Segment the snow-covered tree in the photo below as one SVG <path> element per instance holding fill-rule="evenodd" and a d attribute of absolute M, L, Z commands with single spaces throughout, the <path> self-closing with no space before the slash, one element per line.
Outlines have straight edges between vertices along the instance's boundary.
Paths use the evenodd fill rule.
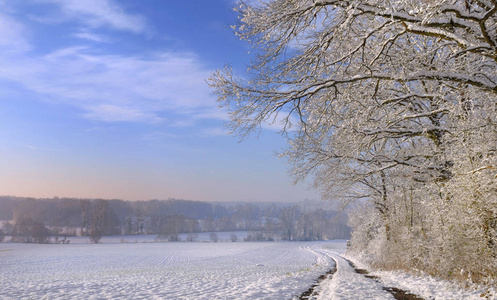
<path fill-rule="evenodd" d="M 218 97 L 219 104 L 228 109 L 231 120 L 229 124 L 234 133 L 243 137 L 259 129 L 263 123 L 280 123 L 282 134 L 288 138 L 289 146 L 285 154 L 291 163 L 296 181 L 311 176 L 325 198 L 368 199 L 378 214 L 372 227 L 378 236 L 383 235 L 384 243 L 378 243 L 378 253 L 399 242 L 410 246 L 414 241 L 417 248 L 404 252 L 409 258 L 397 256 L 407 267 L 426 267 L 431 262 L 448 277 L 455 273 L 454 264 L 446 259 L 456 251 L 456 243 L 473 239 L 468 251 L 485 252 L 488 259 L 484 262 L 495 268 L 497 217 L 494 180 L 497 113 L 497 0 L 392 0 L 275 0 L 240 2 L 236 9 L 239 13 L 239 24 L 233 27 L 237 36 L 253 44 L 255 57 L 245 77 L 238 77 L 230 67 L 215 72 L 208 81 Z"/>
<path fill-rule="evenodd" d="M 279 218 L 283 231 L 283 238 L 290 241 L 295 239 L 296 232 L 297 222 L 301 215 L 300 210 L 298 206 L 294 205 L 295 206 L 286 207 L 281 210 Z"/>

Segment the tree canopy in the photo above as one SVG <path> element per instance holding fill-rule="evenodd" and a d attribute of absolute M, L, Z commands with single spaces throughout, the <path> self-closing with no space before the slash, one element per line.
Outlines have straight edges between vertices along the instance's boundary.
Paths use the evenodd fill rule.
<path fill-rule="evenodd" d="M 253 45 L 255 57 L 245 75 L 237 76 L 229 66 L 212 74 L 209 83 L 217 95 L 220 105 L 228 109 L 230 116 L 229 126 L 235 134 L 244 137 L 259 129 L 261 124 L 279 122 L 288 141 L 287 155 L 296 181 L 312 176 L 315 187 L 321 190 L 325 198 L 352 200 L 361 198 L 368 199 L 373 211 L 367 223 L 358 215 L 350 220 L 363 220 L 356 224 L 356 245 L 376 253 L 376 263 L 386 258 L 403 267 L 429 269 L 430 264 L 438 266 L 434 272 L 451 277 L 457 267 L 447 261 L 447 256 L 469 255 L 468 262 L 475 257 L 484 258 L 471 272 L 479 274 L 479 278 L 488 277 L 497 266 L 497 206 L 495 178 L 497 135 L 497 1 L 475 0 L 396 0 L 392 1 L 376 0 L 276 0 L 238 3 L 239 23 L 233 26 L 236 35 Z M 387 248 L 404 255 L 381 257 L 380 252 L 388 254 Z M 417 247 L 408 250 L 399 248 L 399 242 Z M 467 247 L 462 253 L 457 243 L 466 243 Z"/>

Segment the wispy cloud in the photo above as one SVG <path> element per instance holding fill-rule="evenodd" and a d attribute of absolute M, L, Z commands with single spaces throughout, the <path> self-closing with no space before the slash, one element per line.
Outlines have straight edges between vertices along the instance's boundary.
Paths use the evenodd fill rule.
<path fill-rule="evenodd" d="M 57 4 L 60 8 L 62 13 L 67 17 L 78 20 L 88 26 L 93 28 L 98 27 L 109 27 L 114 29 L 127 31 L 135 33 L 144 33 L 147 29 L 147 23 L 144 17 L 137 15 L 125 12 L 118 4 L 111 0 L 38 0 L 39 2 Z"/>
<path fill-rule="evenodd" d="M 0 47 L 1 51 L 5 54 L 12 52 L 16 53 L 20 51 L 22 52 L 29 51 L 30 47 L 29 43 L 25 37 L 25 29 L 23 25 L 12 18 L 4 14 L 0 14 Z"/>
<path fill-rule="evenodd" d="M 142 137 L 144 140 L 155 141 L 167 139 L 177 139 L 181 137 L 180 135 L 175 134 L 168 132 L 160 131 L 156 131 L 143 135 Z"/>
<path fill-rule="evenodd" d="M 205 82 L 210 72 L 193 53 L 182 53 L 166 52 L 134 56 L 104 53 L 89 46 L 77 46 L 61 48 L 47 54 L 34 54 L 28 50 L 33 47 L 29 42 L 22 23 L 9 16 L 0 15 L 0 77 L 0 81 L 13 82 L 36 94 L 47 101 L 71 105 L 82 109 L 84 117 L 108 122 L 117 121 L 150 122 L 160 122 L 165 114 L 173 114 L 179 116 L 173 121 L 192 122 L 197 119 L 223 118 L 217 111 L 217 106 Z M 95 1 L 80 1 L 86 3 L 94 3 Z M 99 37 L 87 35 L 88 39 Z M 72 1 L 67 1 L 78 8 Z"/>
<path fill-rule="evenodd" d="M 210 128 L 206 128 L 202 130 L 202 133 L 204 137 L 209 137 L 228 136 L 229 134 L 229 130 L 225 129 L 227 128 L 219 127 L 214 127 Z"/>
<path fill-rule="evenodd" d="M 108 37 L 90 32 L 86 30 L 81 30 L 81 31 L 74 33 L 74 36 L 78 38 L 95 42 L 104 43 L 112 42 L 112 39 L 108 38 Z"/>
<path fill-rule="evenodd" d="M 40 147 L 32 145 L 25 145 L 24 147 L 30 150 L 36 151 L 37 152 L 41 151 L 46 152 L 65 152 L 69 149 L 63 148 L 56 148 Z"/>
<path fill-rule="evenodd" d="M 281 112 L 277 114 L 274 114 L 261 124 L 261 127 L 268 130 L 280 132 L 284 130 L 290 132 L 295 131 L 300 123 L 300 120 L 294 115 L 288 116 L 285 112 Z"/>
<path fill-rule="evenodd" d="M 108 133 L 116 131 L 116 129 L 115 127 L 103 126 L 97 126 L 89 128 L 88 129 L 87 127 L 86 132 L 93 132 Z"/>
<path fill-rule="evenodd" d="M 123 107 L 112 105 L 103 104 L 88 108 L 89 112 L 85 113 L 84 115 L 86 118 L 99 120 L 102 121 L 114 122 L 118 121 L 129 122 L 140 122 L 159 123 L 163 121 L 163 118 L 161 118 L 152 113 L 145 113 L 141 111 L 131 108 Z"/>

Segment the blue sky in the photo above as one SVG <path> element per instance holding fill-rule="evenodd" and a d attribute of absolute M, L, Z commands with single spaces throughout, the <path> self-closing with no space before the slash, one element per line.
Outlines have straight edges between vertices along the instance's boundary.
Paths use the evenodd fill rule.
<path fill-rule="evenodd" d="M 227 117 L 225 112 L 218 109 L 215 99 L 205 82 L 213 70 L 229 64 L 242 73 L 250 59 L 248 45 L 236 38 L 229 26 L 237 21 L 232 0 L 193 1 L 139 0 L 54 0 L 0 1 L 0 174 L 0 195 L 44 197 L 118 198 L 128 200 L 177 198 L 210 201 L 297 201 L 317 198 L 317 194 L 303 185 L 292 187 L 285 159 L 277 159 L 274 153 L 284 147 L 284 141 L 273 129 L 264 129 L 258 138 L 253 137 L 241 143 L 237 137 L 229 136 L 223 124 Z"/>

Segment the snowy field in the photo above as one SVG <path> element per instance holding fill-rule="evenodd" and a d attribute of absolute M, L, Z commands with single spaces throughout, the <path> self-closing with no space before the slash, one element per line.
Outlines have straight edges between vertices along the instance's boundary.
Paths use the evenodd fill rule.
<path fill-rule="evenodd" d="M 103 239 L 101 244 L 89 244 L 76 240 L 67 245 L 48 245 L 0 243 L 0 299 L 291 299 L 309 288 L 319 276 L 334 266 L 334 262 L 327 253 L 330 249 L 343 254 L 345 247 L 345 241 L 300 243 L 294 242 L 261 242 L 213 243 L 191 242 L 167 243 L 123 243 L 110 239 Z"/>

